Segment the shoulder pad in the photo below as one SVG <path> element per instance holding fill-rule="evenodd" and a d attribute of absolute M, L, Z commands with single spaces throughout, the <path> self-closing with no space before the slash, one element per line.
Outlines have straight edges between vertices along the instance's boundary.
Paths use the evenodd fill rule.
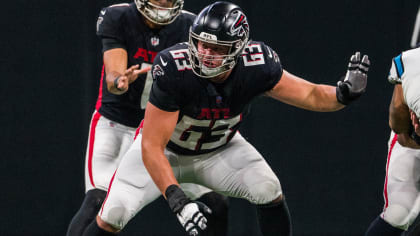
<path fill-rule="evenodd" d="M 111 5 L 105 8 L 104 8 L 100 11 L 100 15 L 103 16 L 107 15 L 105 14 L 117 15 L 121 14 L 123 11 L 125 7 L 129 7 L 129 4 L 127 3 L 120 3 L 122 4 L 117 4 Z"/>
<path fill-rule="evenodd" d="M 97 20 L 96 28 L 96 32 L 98 36 L 105 37 L 110 37 L 115 38 L 122 39 L 121 31 L 120 27 L 121 29 L 120 23 L 121 25 L 121 19 L 126 11 L 127 7 L 131 6 L 130 5 L 126 3 L 122 4 L 116 4 L 102 9 Z"/>
<path fill-rule="evenodd" d="M 268 46 L 262 42 L 254 41 L 250 41 L 246 47 L 244 48 L 242 56 L 243 56 L 245 66 L 249 66 L 260 65 L 268 63 L 268 64 L 275 63 L 279 63 L 280 61 L 278 54 L 272 49 Z"/>
<path fill-rule="evenodd" d="M 266 54 L 265 51 L 266 50 L 263 44 L 259 42 L 254 41 L 250 41 L 245 47 L 242 53 L 242 56 L 244 63 L 245 66 L 252 66 L 261 65 L 265 64 L 265 59 L 264 54 Z"/>

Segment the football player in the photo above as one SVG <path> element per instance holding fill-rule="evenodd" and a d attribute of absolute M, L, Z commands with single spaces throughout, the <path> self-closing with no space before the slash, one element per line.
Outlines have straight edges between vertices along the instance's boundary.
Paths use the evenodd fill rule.
<path fill-rule="evenodd" d="M 414 111 L 417 102 L 413 101 L 419 95 L 418 91 L 420 83 L 415 81 L 415 77 L 419 75 L 418 63 L 420 62 L 420 51 L 415 49 L 400 54 L 392 60 L 391 67 L 388 78 L 390 83 L 395 84 L 393 94 L 390 105 L 389 124 L 391 128 L 391 134 L 388 143 L 388 155 L 384 188 L 384 196 L 385 204 L 382 212 L 371 224 L 366 233 L 367 236 L 372 235 L 397 235 L 416 236 L 420 235 L 419 210 L 419 192 L 418 188 L 420 171 L 418 171 L 419 163 L 417 159 L 420 157 L 420 146 L 416 143 L 415 138 L 420 135 L 418 116 Z M 413 48 L 420 46 L 418 40 L 420 25 L 420 8 L 419 8 L 414 27 L 410 45 Z M 405 77 L 405 86 L 400 85 Z M 405 97 L 410 89 L 411 96 Z"/>
<path fill-rule="evenodd" d="M 260 95 L 265 95 L 294 106 L 315 111 L 334 111 L 342 109 L 364 93 L 367 82 L 367 74 L 370 63 L 367 56 L 361 56 L 359 52 L 352 56 L 344 81 L 339 82 L 337 87 L 333 86 L 314 84 L 283 70 L 279 57 L 275 51 L 261 41 L 249 41 L 249 27 L 247 19 L 241 8 L 232 3 L 221 1 L 212 4 L 203 9 L 195 20 L 190 30 L 189 43 L 181 43 L 160 52 L 153 64 L 152 73 L 154 79 L 149 102 L 146 109 L 143 132 L 124 156 L 111 184 L 107 199 L 104 203 L 97 218 L 88 228 L 84 235 L 111 235 L 121 230 L 133 216 L 145 206 L 161 195 L 165 197 L 169 206 L 189 235 L 198 235 L 207 228 L 207 216 L 212 210 L 201 202 L 190 199 L 180 187 L 180 183 L 189 182 L 198 183 L 224 195 L 245 199 L 257 206 L 259 224 L 263 235 L 292 235 L 292 230 L 288 207 L 279 180 L 260 153 L 237 132 L 243 118 L 243 112 L 252 99 Z"/>
<path fill-rule="evenodd" d="M 402 53 L 393 59 L 391 68 L 388 79 L 391 83 L 395 84 L 390 106 L 389 120 L 389 124 L 392 130 L 388 145 L 388 156 L 384 189 L 384 193 L 385 205 L 383 211 L 371 224 L 366 233 L 367 236 L 382 235 L 402 235 L 414 221 L 418 215 L 420 210 L 420 193 L 419 189 L 420 179 L 420 150 L 420 135 L 417 117 L 420 117 L 420 48 L 416 48 Z"/>
<path fill-rule="evenodd" d="M 89 223 L 95 218 L 101 205 L 105 198 L 110 181 L 122 157 L 134 140 L 135 132 L 144 116 L 144 110 L 149 97 L 152 80 L 149 70 L 158 52 L 177 43 L 188 40 L 188 30 L 196 15 L 182 10 L 184 0 L 136 0 L 132 3 L 112 5 L 101 10 L 97 23 L 97 35 L 102 39 L 104 68 L 96 108 L 91 121 L 85 166 L 85 177 L 86 195 L 81 207 L 72 220 L 67 231 L 68 236 L 80 236 Z M 225 235 L 227 230 L 227 198 L 201 186 L 184 184 L 184 188 L 193 199 L 202 196 L 201 200 L 215 207 L 215 219 L 211 222 L 218 225 L 214 227 L 214 235 Z"/>

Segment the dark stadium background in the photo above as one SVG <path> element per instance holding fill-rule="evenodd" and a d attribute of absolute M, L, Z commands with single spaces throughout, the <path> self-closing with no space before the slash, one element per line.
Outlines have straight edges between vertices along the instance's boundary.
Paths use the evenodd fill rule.
<path fill-rule="evenodd" d="M 241 131 L 263 154 L 279 177 L 291 211 L 295 236 L 361 235 L 383 207 L 382 191 L 389 133 L 387 119 L 392 87 L 386 80 L 392 57 L 408 48 L 418 4 L 416 0 L 340 0 L 311 1 L 245 0 L 235 2 L 242 6 L 249 19 L 252 39 L 264 41 L 279 53 L 285 69 L 316 83 L 334 84 L 344 74 L 349 57 L 356 49 L 368 54 L 372 62 L 367 92 L 359 101 L 336 113 L 316 113 L 301 110 L 264 98 L 254 100 L 250 114 Z M 79 207 L 84 195 L 84 155 L 90 118 L 97 95 L 100 67 L 100 45 L 95 33 L 96 18 L 101 7 L 118 2 L 114 1 L 13 0 L 2 3 L 1 13 L 0 66 L 1 70 L 0 97 L 1 156 L 0 163 L 0 236 L 50 236 L 64 235 L 70 220 Z M 123 235 L 183 235 L 180 227 L 163 200 L 159 200 L 149 206 L 128 225 Z M 254 209 L 244 201 L 233 199 L 231 205 L 229 235 L 258 235 Z M 212 1 L 206 0 L 186 0 L 185 8 L 196 13 Z"/>

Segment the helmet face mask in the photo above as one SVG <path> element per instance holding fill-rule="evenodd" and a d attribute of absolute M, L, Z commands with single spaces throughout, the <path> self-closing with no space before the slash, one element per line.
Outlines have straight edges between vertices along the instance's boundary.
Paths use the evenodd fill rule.
<path fill-rule="evenodd" d="M 155 24 L 160 25 L 166 25 L 172 23 L 181 12 L 183 7 L 184 1 L 185 0 L 173 0 L 173 4 L 172 7 L 163 7 L 156 4 L 154 4 L 148 0 L 134 0 L 137 7 L 137 8 L 144 17 L 148 20 Z"/>
<path fill-rule="evenodd" d="M 231 69 L 235 66 L 238 54 L 242 53 L 243 47 L 243 42 L 239 40 L 233 41 L 224 41 L 212 40 L 209 35 L 203 32 L 201 36 L 194 33 L 195 32 L 190 32 L 189 50 L 191 58 L 191 63 L 195 73 L 204 78 L 209 78 L 217 76 Z M 225 51 L 214 55 L 208 55 L 201 52 L 200 47 L 202 45 L 212 45 L 220 50 Z"/>
<path fill-rule="evenodd" d="M 247 44 L 249 35 L 249 27 L 245 16 L 240 8 L 232 3 L 224 2 L 217 2 L 203 9 L 190 29 L 189 40 L 189 52 L 190 60 L 193 72 L 197 75 L 204 78 L 211 78 L 222 74 L 234 68 L 239 57 Z M 225 48 L 224 52 L 212 54 L 206 54 L 199 50 L 201 45 L 214 45 L 217 52 L 217 48 L 221 49 Z"/>

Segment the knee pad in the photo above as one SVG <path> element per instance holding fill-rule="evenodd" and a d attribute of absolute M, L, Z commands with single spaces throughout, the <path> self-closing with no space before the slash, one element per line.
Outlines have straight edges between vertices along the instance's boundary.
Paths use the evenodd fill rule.
<path fill-rule="evenodd" d="M 401 205 L 395 204 L 390 204 L 386 209 L 383 214 L 383 219 L 388 223 L 394 227 L 405 230 L 409 229 L 408 228 L 416 218 L 416 215 L 410 214 L 410 210 L 405 207 Z"/>
<path fill-rule="evenodd" d="M 123 202 L 119 202 L 119 203 L 114 202 L 114 204 L 107 202 L 103 207 L 99 215 L 102 220 L 113 227 L 114 228 L 118 230 L 122 230 L 134 215 L 135 214 L 134 209 L 130 209 L 132 210 L 126 208 Z"/>
<path fill-rule="evenodd" d="M 120 230 L 122 230 L 131 218 L 132 217 L 129 217 L 128 213 L 125 208 L 117 207 L 113 207 L 115 208 L 110 209 L 108 214 L 106 215 L 100 215 L 101 219 L 110 225 L 114 228 Z"/>
<path fill-rule="evenodd" d="M 254 204 L 260 205 L 264 204 L 267 204 L 271 202 L 282 194 L 280 183 L 277 179 L 269 179 L 249 187 L 249 192 L 251 196 L 251 199 L 248 199 Z"/>

